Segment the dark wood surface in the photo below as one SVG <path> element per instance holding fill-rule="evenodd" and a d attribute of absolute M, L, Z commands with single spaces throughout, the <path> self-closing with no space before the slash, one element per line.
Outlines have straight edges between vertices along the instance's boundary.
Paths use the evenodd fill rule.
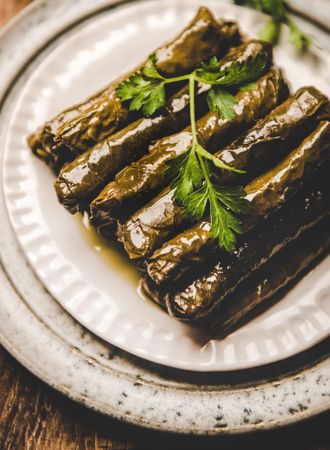
<path fill-rule="evenodd" d="M 4 25 L 7 21 L 26 5 L 32 1 L 30 0 L 0 0 L 0 26 Z"/>
<path fill-rule="evenodd" d="M 210 439 L 190 438 L 152 432 L 127 425 L 92 412 L 74 403 L 52 389 L 32 375 L 0 347 L 0 450 L 140 450 L 184 449 L 195 450 L 217 449 L 232 450 L 330 450 L 330 414 L 326 414 L 303 423 L 283 430 L 238 437 Z M 30 1 L 28 0 L 0 0 L 0 26 Z"/>

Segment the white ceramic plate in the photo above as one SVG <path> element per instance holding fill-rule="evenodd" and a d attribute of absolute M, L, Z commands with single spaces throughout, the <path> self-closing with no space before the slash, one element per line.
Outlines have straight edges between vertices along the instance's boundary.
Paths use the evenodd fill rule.
<path fill-rule="evenodd" d="M 239 20 L 242 29 L 253 36 L 263 21 L 263 17 L 253 11 L 222 4 L 217 1 L 165 0 L 160 2 L 150 1 L 116 8 L 74 29 L 66 40 L 54 48 L 31 74 L 19 97 L 7 129 L 3 169 L 4 190 L 8 212 L 17 237 L 30 263 L 45 286 L 64 308 L 86 327 L 105 340 L 143 358 L 174 367 L 203 371 L 242 369 L 272 362 L 302 351 L 329 335 L 330 323 L 329 296 L 329 276 L 330 258 L 326 259 L 297 285 L 282 301 L 224 340 L 210 340 L 200 332 L 169 317 L 155 306 L 141 299 L 136 290 L 138 277 L 136 272 L 116 251 L 104 248 L 93 233 L 86 232 L 79 218 L 71 216 L 58 204 L 52 185 L 53 176 L 45 166 L 32 155 L 26 144 L 26 136 L 41 123 L 58 112 L 94 92 L 120 73 L 135 65 L 159 44 L 173 35 L 190 19 L 199 4 L 205 4 L 219 15 Z M 312 84 L 329 93 L 329 58 L 315 47 L 311 54 L 302 58 L 297 56 L 291 47 L 282 45 L 276 51 L 276 62 L 285 69 L 286 74 L 294 89 L 307 84 Z"/>

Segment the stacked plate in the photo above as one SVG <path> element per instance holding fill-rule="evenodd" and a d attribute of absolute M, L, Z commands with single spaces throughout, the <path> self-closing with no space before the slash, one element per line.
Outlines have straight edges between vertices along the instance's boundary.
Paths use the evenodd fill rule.
<path fill-rule="evenodd" d="M 35 3 L 2 31 L 0 46 L 2 114 L 0 118 L 1 185 L 0 284 L 0 342 L 21 362 L 40 378 L 72 398 L 104 413 L 134 423 L 157 429 L 200 434 L 232 433 L 279 426 L 308 417 L 326 409 L 329 401 L 330 363 L 326 356 L 330 324 L 329 257 L 324 259 L 277 304 L 224 339 L 210 339 L 207 335 L 171 318 L 155 306 L 141 298 L 137 289 L 138 280 L 135 270 L 123 262 L 114 249 L 106 248 L 83 220 L 70 215 L 57 203 L 51 171 L 32 155 L 26 143 L 26 136 L 45 120 L 97 90 L 117 76 L 134 66 L 158 45 L 180 30 L 201 4 L 208 6 L 218 15 L 237 20 L 244 31 L 253 36 L 266 19 L 254 11 L 216 1 L 171 0 L 126 2 L 106 0 L 68 2 L 61 0 Z M 289 45 L 282 43 L 275 51 L 275 63 L 282 68 L 293 89 L 310 83 L 329 95 L 329 56 L 315 46 L 303 58 Z"/>

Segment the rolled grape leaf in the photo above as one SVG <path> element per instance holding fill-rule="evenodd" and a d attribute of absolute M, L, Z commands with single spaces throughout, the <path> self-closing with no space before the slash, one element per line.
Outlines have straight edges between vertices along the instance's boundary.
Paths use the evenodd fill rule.
<path fill-rule="evenodd" d="M 94 145 L 135 119 L 137 115 L 129 112 L 127 105 L 122 103 L 116 94 L 116 90 L 119 84 L 128 79 L 130 75 L 144 66 L 146 61 L 133 71 L 119 78 L 111 83 L 103 90 L 84 102 L 61 113 L 41 127 L 38 131 L 29 137 L 28 141 L 34 153 L 56 171 L 60 169 L 64 163 L 68 162 Z M 192 21 L 179 35 L 170 42 L 157 49 L 154 53 L 157 61 L 156 66 L 160 73 L 166 76 L 175 76 L 190 72 L 204 60 L 214 55 L 223 55 L 230 45 L 234 45 L 239 39 L 238 27 L 235 23 L 228 21 L 217 21 L 207 8 L 201 7 Z"/>
<path fill-rule="evenodd" d="M 237 185 L 249 181 L 255 176 L 259 174 L 277 161 L 290 150 L 315 124 L 318 120 L 318 116 L 322 109 L 326 109 L 328 102 L 327 98 L 313 88 L 303 88 L 285 102 L 272 111 L 269 116 L 257 123 L 254 128 L 235 141 L 228 147 L 215 154 L 218 158 L 233 167 L 245 170 L 247 174 L 243 176 L 234 172 L 224 171 L 221 176 L 221 185 Z M 175 202 L 175 191 L 167 189 L 148 204 L 135 213 L 126 223 L 119 228 L 119 238 L 123 243 L 130 257 L 135 258 L 147 256 L 163 244 L 166 238 L 174 234 L 175 229 L 189 224 L 182 208 Z M 321 132 L 320 138 L 325 144 L 329 133 Z M 187 250 L 186 239 L 189 235 L 189 231 L 183 237 Z M 162 276 L 162 272 L 156 271 L 157 275 Z M 191 252 L 186 260 L 189 261 L 191 257 Z M 170 254 L 164 253 L 170 258 Z M 201 226 L 204 232 L 204 225 Z"/>
<path fill-rule="evenodd" d="M 189 147 L 192 141 L 191 130 L 189 126 L 184 131 L 159 140 L 150 148 L 147 154 L 118 173 L 114 180 L 105 187 L 91 204 L 92 220 L 96 227 L 101 228 L 107 226 L 107 220 L 111 224 L 116 217 L 116 209 L 120 208 L 125 202 L 138 198 L 158 189 L 165 184 L 167 162 L 177 156 L 184 153 Z M 220 140 L 224 145 L 230 141 L 235 132 L 239 132 L 263 114 L 267 114 L 271 108 L 276 105 L 279 97 L 284 97 L 287 93 L 287 88 L 280 73 L 276 72 L 269 76 L 270 80 L 265 79 L 261 87 L 261 93 L 254 90 L 238 93 L 239 104 L 236 108 L 237 116 L 231 120 L 221 119 L 214 113 L 208 114 L 197 122 L 198 132 L 203 143 L 211 150 L 215 151 Z M 260 41 L 250 41 L 230 51 L 222 61 L 222 66 L 227 67 L 238 61 L 246 61 L 250 56 L 265 53 L 269 66 L 272 62 L 272 50 L 269 45 Z M 269 91 L 265 99 L 265 90 L 266 85 Z"/>
<path fill-rule="evenodd" d="M 75 213 L 89 204 L 107 182 L 111 180 L 121 169 L 147 152 L 149 143 L 154 140 L 170 133 L 175 132 L 185 127 L 189 121 L 189 95 L 188 88 L 183 88 L 169 100 L 166 107 L 151 117 L 145 117 L 138 119 L 99 143 L 79 156 L 73 161 L 63 167 L 54 184 L 58 199 L 71 213 Z M 200 114 L 206 113 L 207 106 L 205 98 L 206 85 L 200 85 L 197 94 L 197 100 Z"/>
<path fill-rule="evenodd" d="M 263 168 L 269 167 L 297 144 L 312 130 L 320 115 L 324 116 L 324 111 L 330 105 L 327 97 L 313 87 L 303 87 L 287 100 L 272 111 L 266 118 L 262 119 L 246 134 L 242 136 L 229 146 L 216 153 L 216 157 L 231 167 L 244 170 L 248 168 L 247 175 L 240 177 L 240 184 L 244 183 L 252 176 L 258 175 Z M 120 208 L 129 204 L 138 205 L 138 200 L 147 198 L 153 192 L 157 192 L 168 180 L 165 169 L 169 160 L 182 153 L 189 147 L 191 137 L 186 133 L 186 144 L 183 151 L 182 141 L 177 141 L 176 134 L 160 141 L 142 158 L 124 169 L 116 176 L 115 180 L 108 184 L 91 204 L 92 219 L 95 226 L 99 227 L 101 232 L 109 226 L 113 226 L 120 214 Z M 226 185 L 232 185 L 237 184 L 237 173 L 227 170 L 222 173 L 221 182 Z"/>
<path fill-rule="evenodd" d="M 166 303 L 169 313 L 180 319 L 195 321 L 207 316 L 222 302 L 225 296 L 233 292 L 236 287 L 252 273 L 259 268 L 275 254 L 307 230 L 329 215 L 330 209 L 330 193 L 328 187 L 328 166 L 325 173 L 318 173 L 286 203 L 276 213 L 242 237 L 235 252 L 231 254 L 217 254 L 217 261 L 210 268 L 205 270 L 201 269 L 202 274 L 178 287 L 175 292 L 166 294 Z"/>
<path fill-rule="evenodd" d="M 313 172 L 317 170 L 318 166 L 330 158 L 330 123 L 322 121 L 315 130 L 302 143 L 277 165 L 252 181 L 245 187 L 246 197 L 250 202 L 250 209 L 249 214 L 242 218 L 242 231 L 246 232 L 277 209 L 293 195 Z M 148 272 L 151 278 L 158 284 L 170 279 L 177 279 L 190 269 L 192 264 L 202 264 L 208 257 L 211 252 L 216 252 L 218 248 L 218 242 L 212 238 L 210 221 L 203 221 L 181 233 L 166 243 L 151 256 L 148 266 Z M 184 221 L 184 210 L 171 200 L 170 192 L 168 192 L 166 206 L 167 216 L 171 215 L 177 223 Z M 152 219 L 156 222 L 158 215 L 154 214 Z M 163 231 L 158 229 L 159 234 Z M 166 199 L 165 194 L 162 198 Z"/>
<path fill-rule="evenodd" d="M 330 220 L 328 216 L 319 224 L 304 233 L 298 238 L 294 240 L 266 263 L 254 274 L 233 291 L 231 295 L 225 296 L 216 309 L 206 318 L 198 324 L 204 328 L 212 335 L 224 337 L 236 329 L 242 322 L 246 323 L 248 319 L 254 318 L 256 308 L 269 306 L 282 297 L 278 294 L 284 295 L 285 288 L 289 285 L 292 287 L 292 282 L 295 281 L 311 267 L 318 259 L 320 255 L 326 252 L 330 245 Z"/>
<path fill-rule="evenodd" d="M 330 245 L 330 218 L 326 217 L 318 224 L 305 232 L 286 246 L 264 264 L 256 272 L 252 274 L 230 294 L 225 296 L 212 313 L 197 322 L 202 327 L 211 335 L 223 338 L 256 316 L 256 313 L 262 312 L 276 301 L 280 300 L 287 290 L 318 261 L 320 256 L 325 254 Z M 166 309 L 164 298 L 166 290 L 166 283 L 161 288 L 153 283 L 149 278 L 144 278 L 141 282 L 141 293 L 149 299 L 155 302 L 164 309 Z"/>

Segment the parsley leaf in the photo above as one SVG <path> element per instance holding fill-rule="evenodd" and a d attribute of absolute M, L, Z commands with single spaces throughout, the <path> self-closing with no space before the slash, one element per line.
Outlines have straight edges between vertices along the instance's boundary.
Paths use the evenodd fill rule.
<path fill-rule="evenodd" d="M 211 232 L 214 239 L 218 239 L 219 246 L 223 248 L 227 251 L 231 253 L 235 250 L 235 248 L 237 241 L 236 234 L 241 232 L 240 226 L 241 222 L 227 210 L 221 206 L 220 202 L 216 199 L 213 199 L 210 206 L 211 222 L 212 223 Z"/>
<path fill-rule="evenodd" d="M 190 194 L 184 199 L 183 204 L 185 208 L 185 212 L 188 217 L 192 217 L 197 220 L 201 220 L 204 215 L 208 200 L 208 191 L 205 184 L 195 191 Z"/>
<path fill-rule="evenodd" d="M 247 6 L 265 13 L 272 16 L 276 20 L 283 20 L 286 15 L 286 11 L 283 0 L 234 0 L 234 3 L 243 6 Z"/>
<path fill-rule="evenodd" d="M 167 165 L 165 175 L 168 180 L 171 181 L 177 177 L 179 175 L 180 171 L 182 165 L 185 164 L 187 158 L 189 154 L 189 149 L 185 152 L 176 156 L 168 161 L 167 160 L 166 167 Z"/>
<path fill-rule="evenodd" d="M 174 180 L 171 184 L 171 188 L 175 190 L 175 198 L 184 208 L 184 212 L 188 218 L 199 220 L 205 215 L 207 205 L 209 205 L 211 221 L 211 230 L 212 236 L 218 240 L 221 247 L 230 252 L 234 250 L 236 242 L 236 234 L 241 232 L 240 221 L 236 215 L 246 214 L 249 209 L 249 203 L 245 198 L 245 191 L 240 187 L 225 187 L 220 185 L 221 176 L 217 168 L 234 170 L 238 172 L 243 172 L 230 167 L 212 155 L 199 144 L 197 143 L 182 155 L 178 156 L 169 162 L 167 171 Z M 204 158 L 204 165 L 211 176 L 205 176 L 199 157 Z"/>
<path fill-rule="evenodd" d="M 242 188 L 224 188 L 220 186 L 213 186 L 212 190 L 209 194 L 211 225 L 211 231 L 213 238 L 218 239 L 219 245 L 229 252 L 233 252 L 237 241 L 236 235 L 242 233 L 241 223 L 240 219 L 235 214 L 246 214 L 249 207 L 249 202 L 244 197 L 245 194 Z"/>
<path fill-rule="evenodd" d="M 235 86 L 248 83 L 257 79 L 267 70 L 268 62 L 267 56 L 263 51 L 255 56 L 250 55 L 245 62 L 236 61 L 228 67 L 221 71 L 219 78 L 215 84 L 225 86 Z"/>
<path fill-rule="evenodd" d="M 211 73 L 215 73 L 219 72 L 220 68 L 220 64 L 217 57 L 216 56 L 212 56 L 214 57 L 211 57 L 208 63 L 204 62 L 202 62 L 201 66 L 203 71 L 206 72 Z"/>
<path fill-rule="evenodd" d="M 142 110 L 144 114 L 148 115 L 152 115 L 155 111 L 164 106 L 166 102 L 166 98 L 164 85 L 165 84 L 161 83 L 159 84 L 152 87 L 152 88 L 144 98 L 143 102 L 142 103 Z M 132 109 L 132 104 L 133 102 L 132 100 L 131 107 Z"/>
<path fill-rule="evenodd" d="M 150 81 L 146 80 L 138 73 L 133 73 L 128 79 L 124 81 L 117 87 L 116 92 L 119 98 L 123 101 L 129 100 L 133 98 L 140 93 L 140 90 L 145 88 L 150 85 Z"/>
<path fill-rule="evenodd" d="M 201 68 L 197 69 L 196 70 L 196 76 L 203 82 L 212 84 L 216 82 L 219 76 L 220 68 L 220 64 L 217 58 L 218 57 L 213 56 L 209 61 L 210 62 L 204 62 L 201 64 Z"/>
<path fill-rule="evenodd" d="M 245 199 L 246 194 L 244 190 L 241 186 L 231 187 L 220 186 L 219 184 L 215 184 L 215 191 L 217 195 L 221 200 L 224 205 L 233 212 L 237 214 L 247 214 L 249 210 L 249 201 Z"/>
<path fill-rule="evenodd" d="M 271 43 L 274 45 L 277 45 L 280 37 L 282 27 L 282 23 L 271 18 L 266 24 L 259 32 L 259 36 L 261 39 Z"/>
<path fill-rule="evenodd" d="M 257 79 L 265 73 L 268 67 L 268 58 L 266 52 L 262 52 L 254 56 L 250 55 L 245 61 L 235 61 L 226 67 L 222 69 L 220 65 L 216 60 L 211 61 L 207 64 L 203 64 L 202 68 L 195 70 L 196 78 L 199 82 L 226 87 L 238 87 L 243 84 L 247 84 Z"/>
<path fill-rule="evenodd" d="M 165 85 L 165 80 L 158 72 L 155 65 L 155 61 L 154 57 L 150 57 L 146 65 L 141 69 L 141 73 L 137 72 L 133 74 L 126 80 L 117 87 L 116 92 L 121 101 L 130 101 L 129 109 L 132 111 L 137 110 L 142 110 L 143 114 L 149 115 L 153 114 L 156 110 L 165 105 L 166 100 L 164 83 Z"/>
<path fill-rule="evenodd" d="M 164 80 L 165 78 L 159 73 L 157 68 L 156 65 L 156 57 L 155 55 L 151 55 L 148 59 L 148 60 L 145 66 L 141 69 L 144 76 L 145 75 L 147 77 L 156 79 L 160 79 Z"/>
<path fill-rule="evenodd" d="M 293 45 L 295 45 L 298 50 L 302 52 L 306 50 L 310 45 L 311 41 L 309 37 L 300 30 L 291 19 L 289 15 L 289 9 L 285 1 L 281 0 L 233 0 L 236 5 L 247 6 L 260 11 L 271 16 L 271 18 L 264 28 L 261 30 L 260 37 L 265 40 L 275 45 L 278 43 L 281 32 L 282 24 L 287 24 L 290 29 L 290 40 Z"/>
<path fill-rule="evenodd" d="M 289 25 L 290 33 L 290 42 L 301 52 L 303 52 L 307 50 L 311 43 L 311 39 L 305 34 L 289 19 L 287 22 L 288 27 Z"/>
<path fill-rule="evenodd" d="M 257 85 L 256 84 L 255 82 L 252 82 L 245 84 L 240 87 L 239 90 L 240 91 L 242 92 L 255 89 Z"/>
<path fill-rule="evenodd" d="M 228 170 L 239 173 L 245 172 L 230 166 L 212 154 L 199 143 L 195 112 L 195 89 L 196 81 L 211 85 L 207 97 L 209 109 L 223 119 L 232 120 L 236 115 L 236 109 L 237 99 L 231 94 L 232 87 L 236 90 L 246 90 L 255 88 L 255 81 L 266 71 L 268 64 L 267 54 L 263 52 L 249 57 L 243 62 L 236 60 L 222 69 L 219 60 L 214 56 L 199 68 L 187 75 L 169 78 L 164 78 L 157 70 L 155 56 L 151 56 L 145 65 L 139 72 L 135 73 L 117 87 L 118 97 L 123 101 L 129 101 L 129 110 L 141 110 L 145 114 L 152 114 L 166 102 L 165 84 L 189 80 L 190 114 L 192 139 L 190 147 L 183 153 L 170 160 L 167 164 L 166 175 L 175 191 L 175 199 L 182 205 L 187 216 L 199 220 L 204 216 L 207 207 L 209 208 L 211 219 L 211 231 L 214 237 L 218 239 L 219 245 L 229 251 L 233 251 L 236 241 L 236 234 L 241 232 L 239 215 L 245 214 L 249 205 L 245 198 L 245 194 L 242 188 L 227 188 L 220 185 L 222 170 Z"/>
<path fill-rule="evenodd" d="M 201 220 L 205 214 L 207 205 L 209 205 L 211 225 L 210 231 L 214 239 L 217 239 L 220 246 L 229 252 L 234 251 L 236 243 L 236 235 L 242 232 L 241 221 L 237 216 L 242 215 L 247 213 L 249 209 L 249 203 L 245 197 L 246 194 L 241 187 L 225 187 L 218 185 L 209 185 L 205 183 L 198 189 L 192 192 L 184 198 L 182 203 L 185 209 L 185 214 L 190 218 L 197 220 Z"/>
<path fill-rule="evenodd" d="M 202 169 L 201 169 L 196 152 L 189 149 L 185 154 L 185 158 L 181 158 L 178 163 L 178 160 L 172 164 L 171 168 L 174 175 L 173 170 L 176 163 L 176 169 L 177 173 L 176 177 L 172 183 L 171 186 L 176 189 L 176 198 L 179 202 L 184 203 L 185 199 L 193 192 L 201 186 L 203 179 Z"/>
<path fill-rule="evenodd" d="M 219 117 L 225 119 L 230 120 L 234 118 L 236 114 L 235 107 L 237 101 L 233 95 L 229 92 L 222 89 L 216 86 L 209 90 L 207 97 L 207 100 L 210 111 L 218 114 Z"/>
<path fill-rule="evenodd" d="M 208 164 L 208 171 L 211 176 L 212 182 L 208 186 L 210 210 L 211 226 L 210 230 L 213 237 L 218 240 L 219 246 L 230 252 L 234 250 L 236 243 L 236 234 L 241 233 L 241 222 L 239 217 L 248 213 L 250 208 L 250 203 L 246 198 L 246 194 L 244 190 L 241 186 L 231 187 L 225 186 L 221 186 L 221 176 L 212 166 Z"/>

